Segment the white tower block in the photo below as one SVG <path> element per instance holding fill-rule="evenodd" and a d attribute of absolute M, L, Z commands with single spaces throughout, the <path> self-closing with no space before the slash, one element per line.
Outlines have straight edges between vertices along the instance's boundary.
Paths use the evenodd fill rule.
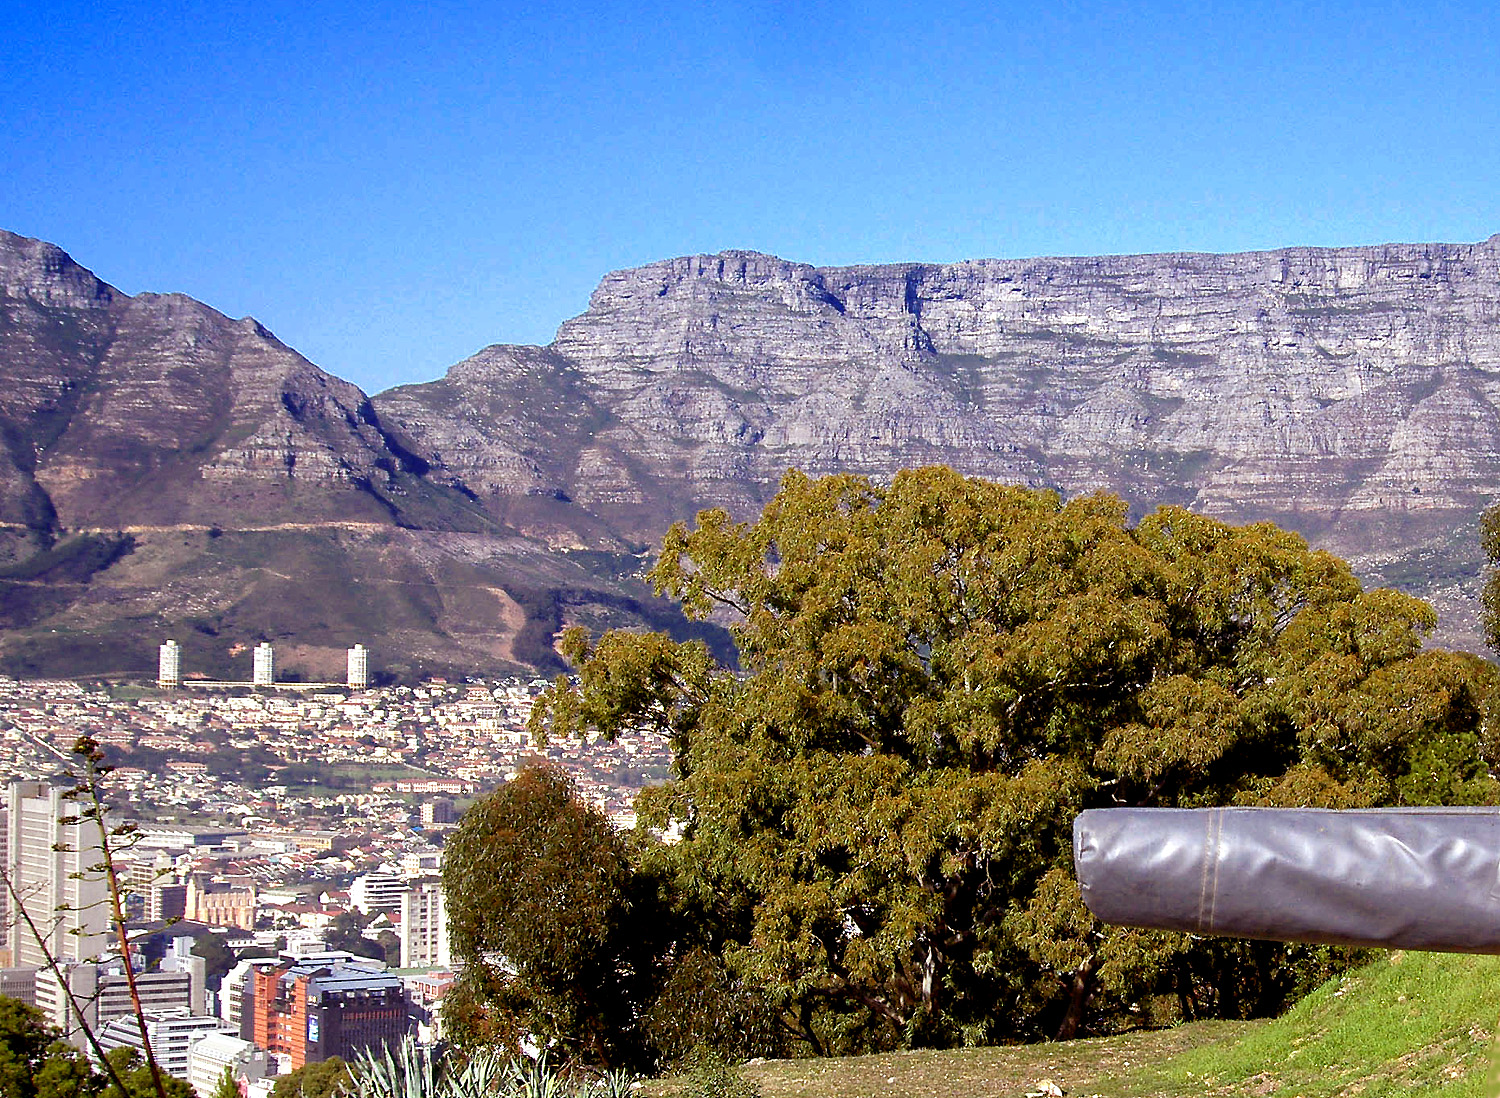
<path fill-rule="evenodd" d="M 159 647 L 158 687 L 171 689 L 180 686 L 180 647 L 176 641 L 169 639 Z"/>
<path fill-rule="evenodd" d="M 362 644 L 358 643 L 347 652 L 347 685 L 354 689 L 365 689 L 368 685 L 368 651 Z"/>
<path fill-rule="evenodd" d="M 269 642 L 262 642 L 256 646 L 253 655 L 253 665 L 252 686 L 268 686 L 273 684 L 275 680 L 274 659 L 273 649 Z"/>

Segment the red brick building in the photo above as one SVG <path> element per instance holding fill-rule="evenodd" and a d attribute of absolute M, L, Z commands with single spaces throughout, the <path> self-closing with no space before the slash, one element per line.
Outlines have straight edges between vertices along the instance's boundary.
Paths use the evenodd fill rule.
<path fill-rule="evenodd" d="M 351 1061 L 360 1050 L 398 1041 L 412 1029 L 413 1022 L 405 988 L 399 979 L 375 966 L 348 962 L 304 961 L 257 969 L 250 974 L 247 991 L 251 997 L 241 1008 L 241 1037 L 270 1052 L 289 1055 L 294 1069 L 335 1056 Z"/>

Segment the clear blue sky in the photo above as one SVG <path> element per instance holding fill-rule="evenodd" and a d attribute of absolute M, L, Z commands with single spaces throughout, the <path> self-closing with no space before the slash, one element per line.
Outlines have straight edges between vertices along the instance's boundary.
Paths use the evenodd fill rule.
<path fill-rule="evenodd" d="M 252 314 L 317 363 L 371 390 L 431 377 L 488 342 L 547 342 L 608 270 L 682 254 L 748 247 L 816 264 L 1373 243 L 1392 240 L 1478 241 L 1500 230 L 1500 15 L 1490 3 L 813 3 L 809 2 L 485 4 L 412 2 L 108 3 L 9 3 L 0 17 L 0 226 L 53 241 L 124 291 L 182 290 L 233 316 Z"/>

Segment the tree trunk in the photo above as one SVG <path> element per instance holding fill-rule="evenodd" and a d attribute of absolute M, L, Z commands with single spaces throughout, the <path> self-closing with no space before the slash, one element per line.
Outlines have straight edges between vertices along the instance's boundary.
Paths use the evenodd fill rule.
<path fill-rule="evenodd" d="M 1073 974 L 1068 984 L 1069 992 L 1069 1003 L 1061 1024 L 1056 1034 L 1055 1040 L 1070 1040 L 1076 1036 L 1082 1022 L 1086 1005 L 1092 990 L 1092 972 L 1094 965 L 1094 959 L 1089 957 Z"/>

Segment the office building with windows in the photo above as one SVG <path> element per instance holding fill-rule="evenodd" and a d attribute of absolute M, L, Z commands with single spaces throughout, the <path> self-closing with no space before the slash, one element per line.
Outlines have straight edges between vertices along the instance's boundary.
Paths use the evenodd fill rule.
<path fill-rule="evenodd" d="M 77 816 L 81 805 L 66 797 L 67 788 L 40 781 L 16 781 L 7 786 L 6 870 L 24 912 L 17 910 L 14 898 L 9 908 L 7 934 L 11 965 L 40 966 L 48 963 L 47 952 L 58 960 L 75 961 L 97 957 L 110 946 L 106 888 L 103 872 L 95 868 L 102 862 L 102 825 L 96 820 L 63 821 Z"/>

